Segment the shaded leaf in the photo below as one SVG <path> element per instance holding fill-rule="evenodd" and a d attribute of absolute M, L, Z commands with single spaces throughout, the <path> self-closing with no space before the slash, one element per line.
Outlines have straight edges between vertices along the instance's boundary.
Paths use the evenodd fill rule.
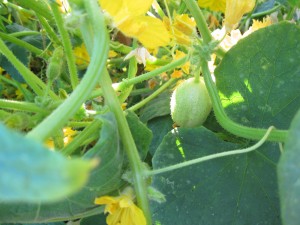
<path fill-rule="evenodd" d="M 153 181 L 153 186 L 166 195 L 167 202 L 160 204 L 153 202 L 151 203 L 155 224 L 168 225 L 180 225 L 185 224 L 210 225 L 237 224 L 235 225 L 256 224 L 262 224 L 275 225 L 280 224 L 279 211 L 279 207 L 277 199 L 276 178 L 276 164 L 279 153 L 276 144 L 267 143 L 258 150 L 247 154 L 221 158 L 205 162 L 159 175 L 154 176 Z M 188 129 L 180 128 L 169 133 L 164 139 L 162 143 L 157 150 L 153 159 L 153 167 L 156 169 L 195 158 L 220 152 L 236 149 L 242 147 L 236 144 L 225 142 L 218 138 L 215 134 L 203 127 Z"/>
<path fill-rule="evenodd" d="M 156 98 L 151 101 L 141 110 L 140 114 L 140 118 L 142 122 L 147 122 L 147 121 L 156 117 L 167 115 L 171 114 L 170 113 L 170 100 L 171 94 L 169 91 L 165 91 Z"/>
<path fill-rule="evenodd" d="M 130 111 L 127 111 L 127 113 L 126 118 L 130 129 L 134 139 L 135 143 L 140 154 L 141 159 L 145 159 L 146 155 L 147 155 L 152 138 L 152 133 L 150 129 L 148 129 L 146 125 L 140 121 L 138 116 L 134 113 Z"/>
<path fill-rule="evenodd" d="M 152 130 L 153 136 L 149 151 L 151 155 L 154 155 L 155 152 L 158 146 L 159 146 L 163 139 L 166 134 L 173 129 L 172 124 L 173 126 L 173 121 L 170 116 L 165 116 L 161 117 L 153 118 L 152 120 L 148 121 L 148 127 Z"/>
<path fill-rule="evenodd" d="M 10 204 L 1 202 L 0 207 L 0 222 L 13 223 L 28 223 L 39 222 L 62 221 L 78 218 L 95 213 L 100 213 L 102 208 L 95 205 L 94 200 L 96 197 L 104 195 L 114 191 L 120 187 L 121 183 L 121 177 L 123 158 L 123 154 L 120 148 L 118 129 L 115 118 L 111 112 L 100 117 L 103 122 L 100 134 L 100 138 L 96 145 L 85 154 L 83 158 L 86 159 L 91 159 L 95 158 L 100 159 L 100 164 L 91 173 L 89 181 L 79 193 L 70 197 L 65 197 L 64 201 L 57 202 L 53 204 Z"/>
<path fill-rule="evenodd" d="M 106 222 L 106 214 L 105 216 L 102 212 L 102 214 L 96 215 L 89 217 L 84 218 L 80 221 L 80 225 L 104 225 L 108 224 Z"/>
<path fill-rule="evenodd" d="M 0 140 L 1 144 L 0 153 L 0 201 L 7 202 L 12 202 L 16 203 L 25 202 L 39 203 L 40 202 L 51 202 L 60 200 L 79 190 L 86 182 L 92 166 L 89 162 L 78 159 L 69 160 L 58 153 L 50 151 L 39 143 L 35 142 L 7 129 L 3 126 L 0 126 Z"/>
<path fill-rule="evenodd" d="M 13 43 L 7 42 L 6 43 L 7 47 L 11 50 L 16 57 L 25 65 L 29 65 L 30 52 L 24 48 Z M 7 71 L 8 74 L 13 78 L 19 82 L 24 82 L 24 80 L 22 76 L 11 63 L 4 55 L 0 55 L 0 66 Z M 26 36 L 18 38 L 38 48 L 43 49 L 48 44 L 49 40 L 41 35 L 29 35 L 31 36 Z M 9 33 L 25 31 L 30 31 L 30 30 L 24 27 L 17 24 L 13 24 L 6 27 Z"/>
<path fill-rule="evenodd" d="M 300 110 L 295 117 L 292 123 L 291 128 L 288 135 L 288 138 L 285 144 L 283 153 L 280 159 L 278 166 L 278 175 L 281 205 L 281 212 L 282 218 L 284 225 L 298 225 L 300 220 L 300 163 Z"/>

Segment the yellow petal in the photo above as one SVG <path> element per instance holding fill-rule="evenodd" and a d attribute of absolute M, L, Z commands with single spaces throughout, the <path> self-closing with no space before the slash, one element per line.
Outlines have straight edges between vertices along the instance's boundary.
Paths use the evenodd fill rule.
<path fill-rule="evenodd" d="M 123 5 L 124 0 L 98 0 L 100 5 L 103 10 L 107 12 L 113 17 L 117 16 L 122 10 L 124 8 Z"/>
<path fill-rule="evenodd" d="M 196 23 L 193 18 L 191 18 L 186 14 L 176 15 L 175 13 L 174 26 L 175 28 L 182 32 L 186 35 L 190 36 L 191 35 L 196 31 L 195 26 L 196 28 Z"/>
<path fill-rule="evenodd" d="M 247 0 L 249 1 L 241 0 L 227 0 L 226 4 L 225 19 L 225 28 L 227 32 L 229 32 L 235 28 L 241 19 L 243 15 L 251 11 L 255 6 L 255 0 Z"/>
<path fill-rule="evenodd" d="M 111 204 L 119 202 L 113 197 L 108 196 L 104 196 L 102 197 L 97 198 L 94 200 L 94 204 L 102 205 L 105 204 Z"/>
<path fill-rule="evenodd" d="M 226 0 L 198 0 L 198 2 L 199 6 L 204 8 L 208 8 L 213 11 L 218 11 L 225 12 L 226 2 Z M 243 0 L 245 1 L 247 0 Z"/>
<path fill-rule="evenodd" d="M 168 44 L 170 40 L 170 36 L 162 21 L 156 18 L 151 17 L 147 16 L 140 16 L 130 20 L 128 20 L 122 24 L 118 27 L 125 35 L 136 38 L 143 44 L 146 48 L 153 49 L 160 46 L 164 46 Z"/>
<path fill-rule="evenodd" d="M 150 8 L 153 2 L 153 0 L 122 0 L 124 1 L 124 5 L 126 5 L 128 12 L 132 16 L 138 16 L 146 14 L 146 13 Z M 112 3 L 110 4 L 116 4 L 114 0 L 108 0 Z"/>
<path fill-rule="evenodd" d="M 136 205 L 132 205 L 134 206 L 130 207 L 132 215 L 133 221 L 134 223 L 131 224 L 138 225 L 146 225 L 146 220 L 142 210 L 138 207 Z"/>

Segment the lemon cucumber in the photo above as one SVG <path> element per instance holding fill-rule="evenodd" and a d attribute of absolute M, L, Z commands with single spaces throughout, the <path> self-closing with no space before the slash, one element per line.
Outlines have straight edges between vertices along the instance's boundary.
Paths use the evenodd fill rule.
<path fill-rule="evenodd" d="M 182 82 L 174 91 L 171 97 L 171 101 L 170 105 L 171 107 L 171 115 L 173 120 L 178 126 L 190 128 L 199 126 L 203 124 L 207 118 L 212 108 L 212 104 L 207 90 L 204 82 L 201 77 L 197 82 L 194 78 L 190 78 Z"/>

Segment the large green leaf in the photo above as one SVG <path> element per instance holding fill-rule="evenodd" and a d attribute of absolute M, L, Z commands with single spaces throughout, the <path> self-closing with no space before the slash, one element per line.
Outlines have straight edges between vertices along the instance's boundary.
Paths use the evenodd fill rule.
<path fill-rule="evenodd" d="M 152 137 L 153 136 L 151 130 L 147 128 L 147 126 L 139 120 L 139 118 L 134 112 L 130 111 L 128 111 L 126 117 L 128 123 L 136 145 L 140 155 L 141 159 L 145 159 L 146 156 L 148 152 L 150 143 L 151 143 Z"/>
<path fill-rule="evenodd" d="M 40 202 L 51 202 L 60 200 L 80 189 L 86 182 L 90 171 L 92 167 L 89 162 L 78 159 L 69 160 L 57 152 L 50 151 L 41 144 L 28 139 L 21 135 L 11 131 L 2 125 L 0 127 L 0 141 L 1 145 L 0 152 L 0 202 L 18 203 L 23 202 L 39 203 Z"/>
<path fill-rule="evenodd" d="M 142 122 L 147 122 L 147 121 L 156 117 L 167 115 L 171 114 L 170 113 L 170 102 L 171 92 L 169 91 L 165 91 L 156 98 L 149 102 L 146 106 L 142 108 L 140 114 L 140 118 Z"/>
<path fill-rule="evenodd" d="M 152 203 L 155 219 L 164 225 L 175 224 L 216 224 L 220 225 L 227 224 L 243 225 L 248 224 L 261 224 L 274 225 L 281 224 L 280 218 L 276 168 L 280 152 L 276 143 L 267 143 L 254 152 L 243 155 L 219 159 L 160 175 L 155 176 L 153 184 L 156 188 L 166 194 L 167 203 L 163 204 Z M 288 23 L 281 23 L 257 31 L 242 40 L 227 53 L 218 67 L 215 71 L 216 82 L 223 105 L 229 117 L 233 120 L 246 126 L 267 128 L 272 125 L 282 129 L 287 129 L 300 106 L 300 82 L 299 78 L 300 70 L 300 47 L 299 42 L 300 30 L 296 25 Z M 158 168 L 221 151 L 225 151 L 238 147 L 233 144 L 220 140 L 212 133 L 202 128 L 195 129 L 178 129 L 178 132 L 169 133 L 157 150 L 153 159 L 153 168 Z"/>
<path fill-rule="evenodd" d="M 12 204 L 0 202 L 0 222 L 15 223 L 29 223 L 38 222 L 61 221 L 67 220 L 84 216 L 91 211 L 95 210 L 94 199 L 98 196 L 104 195 L 119 188 L 121 180 L 122 165 L 123 159 L 123 154 L 119 146 L 120 146 L 118 130 L 114 116 L 110 113 L 101 117 L 103 124 L 100 135 L 100 138 L 96 145 L 85 154 L 83 158 L 88 159 L 96 158 L 100 160 L 100 164 L 92 172 L 88 183 L 80 192 L 73 196 L 67 197 L 62 201 L 51 204 L 26 204 L 22 203 L 18 204 Z"/>
<path fill-rule="evenodd" d="M 275 225 L 280 224 L 279 213 L 279 205 L 277 200 L 276 177 L 276 163 L 279 153 L 275 144 L 268 143 L 252 153 L 217 159 L 159 175 L 153 177 L 153 186 L 166 195 L 167 202 L 162 204 L 152 202 L 152 208 L 156 224 L 169 225 L 195 224 L 200 225 L 223 225 L 234 224 L 238 225 L 251 224 L 260 224 Z M 192 129 L 180 128 L 169 133 L 164 139 L 162 143 L 157 150 L 153 159 L 153 165 L 154 169 L 165 167 L 177 163 L 203 156 L 225 151 L 236 149 L 242 146 L 223 141 L 210 131 L 203 127 Z"/>
<path fill-rule="evenodd" d="M 282 218 L 284 225 L 298 225 L 300 222 L 300 165 L 300 110 L 295 117 L 292 123 L 291 128 L 289 132 L 288 139 L 285 144 L 284 150 L 279 162 L 278 167 L 278 175 L 280 195 L 281 205 L 281 212 Z"/>
<path fill-rule="evenodd" d="M 149 151 L 151 155 L 154 155 L 155 152 L 158 146 L 159 146 L 163 139 L 166 134 L 173 129 L 172 124 L 173 126 L 173 122 L 170 116 L 162 116 L 164 117 L 160 117 L 154 118 L 147 123 L 148 127 L 152 130 L 153 136 Z"/>
<path fill-rule="evenodd" d="M 230 118 L 237 122 L 247 126 L 268 128 L 271 125 L 283 129 L 288 129 L 291 121 L 300 106 L 300 81 L 299 77 L 300 73 L 300 45 L 299 43 L 300 31 L 299 27 L 293 24 L 285 22 L 262 29 L 243 39 L 226 54 L 221 63 L 215 71 L 216 82 L 223 105 Z"/>

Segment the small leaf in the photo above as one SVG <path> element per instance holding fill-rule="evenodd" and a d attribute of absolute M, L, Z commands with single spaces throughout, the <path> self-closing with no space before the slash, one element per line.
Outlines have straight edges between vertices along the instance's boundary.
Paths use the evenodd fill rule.
<path fill-rule="evenodd" d="M 34 203 L 39 202 L 51 202 L 59 200 L 77 191 L 86 183 L 89 172 L 92 167 L 89 162 L 78 159 L 69 160 L 58 153 L 50 151 L 40 144 L 26 138 L 19 134 L 13 132 L 1 125 L 0 128 L 0 140 L 1 144 L 0 153 L 0 201 L 9 202 L 30 202 Z"/>
<path fill-rule="evenodd" d="M 282 219 L 285 225 L 298 225 L 300 220 L 300 163 L 300 112 L 299 110 L 293 121 L 289 132 L 287 141 L 286 141 L 283 153 L 281 156 L 278 166 L 278 177 L 281 205 L 281 211 Z"/>

